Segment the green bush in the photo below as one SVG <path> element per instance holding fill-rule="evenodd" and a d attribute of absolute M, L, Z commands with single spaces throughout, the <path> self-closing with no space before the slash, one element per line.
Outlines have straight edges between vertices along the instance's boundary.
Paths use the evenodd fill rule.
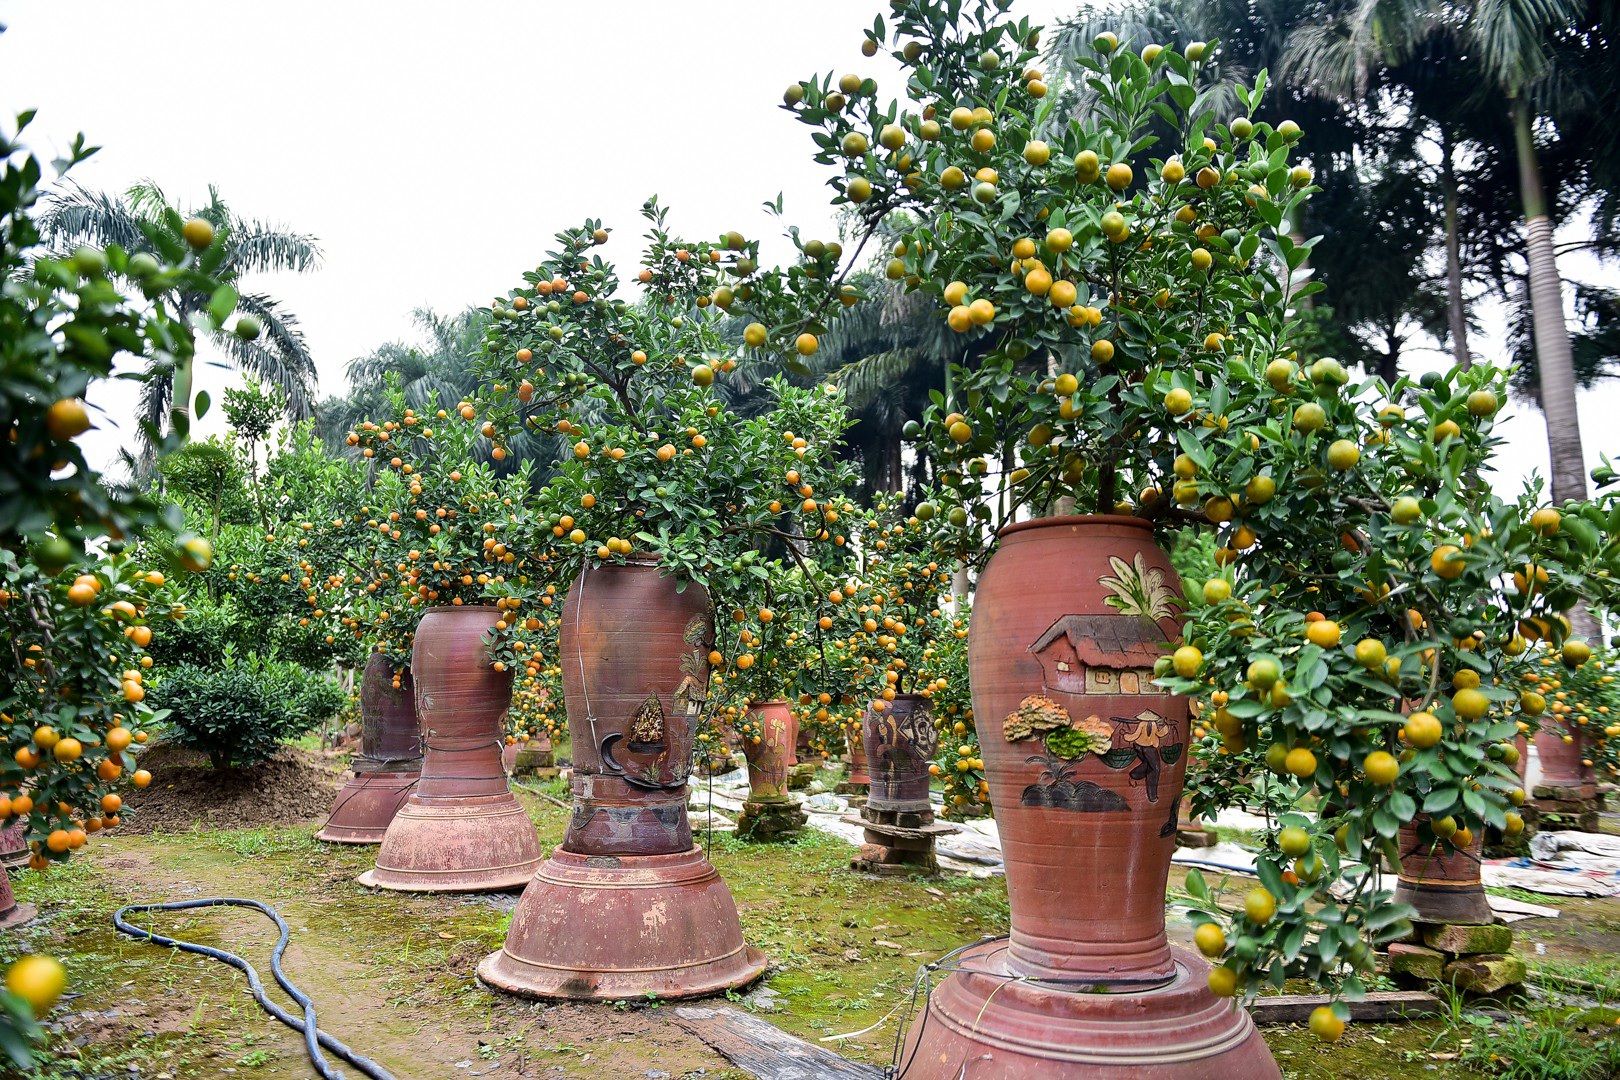
<path fill-rule="evenodd" d="M 284 662 L 236 659 L 228 649 L 222 665 L 215 668 L 183 663 L 167 673 L 153 689 L 154 704 L 167 712 L 171 741 L 207 754 L 213 768 L 242 768 L 268 759 L 280 744 L 305 733 L 343 706 L 343 693 L 335 684 L 297 665 Z"/>

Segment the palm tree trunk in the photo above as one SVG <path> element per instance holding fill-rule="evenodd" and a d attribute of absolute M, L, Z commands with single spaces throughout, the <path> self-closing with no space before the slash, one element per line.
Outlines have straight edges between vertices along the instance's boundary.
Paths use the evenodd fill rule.
<path fill-rule="evenodd" d="M 1576 402 L 1571 343 L 1565 319 L 1560 280 L 1553 246 L 1553 233 L 1534 144 L 1529 110 L 1522 101 L 1515 101 L 1512 107 L 1521 186 L 1527 230 L 1526 254 L 1529 270 L 1529 288 L 1542 410 L 1547 423 L 1551 469 L 1551 493 L 1554 504 L 1586 497 L 1584 461 Z"/>
<path fill-rule="evenodd" d="M 1448 326 L 1455 363 L 1464 368 L 1471 368 L 1472 360 L 1468 342 L 1468 330 L 1466 306 L 1462 291 L 1462 275 L 1460 259 L 1460 239 L 1458 233 L 1458 185 L 1454 169 L 1455 146 L 1450 126 L 1442 126 L 1442 140 L 1441 177 L 1444 202 L 1448 312 Z"/>
<path fill-rule="evenodd" d="M 1530 113 L 1522 99 L 1511 104 L 1527 234 L 1528 284 L 1540 390 L 1540 405 L 1547 425 L 1551 470 L 1551 493 L 1553 504 L 1586 497 L 1584 462 L 1576 403 L 1571 344 L 1564 315 L 1561 284 L 1553 246 L 1553 232 L 1535 148 Z M 1582 765 L 1582 732 L 1571 727 L 1572 744 L 1564 744 L 1562 725 L 1552 721 L 1535 736 L 1535 744 L 1542 762 L 1545 784 L 1555 787 L 1572 787 L 1584 792 L 1592 773 Z M 1592 638 L 1600 632 L 1595 620 L 1583 604 L 1570 611 L 1573 637 Z"/>

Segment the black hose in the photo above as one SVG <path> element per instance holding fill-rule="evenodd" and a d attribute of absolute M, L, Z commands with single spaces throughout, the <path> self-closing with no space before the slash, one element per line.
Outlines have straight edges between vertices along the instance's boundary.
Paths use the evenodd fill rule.
<path fill-rule="evenodd" d="M 354 1066 L 372 1080 L 396 1080 L 385 1069 L 318 1028 L 314 1004 L 284 975 L 280 961 L 289 941 L 290 929 L 276 910 L 256 900 L 237 898 L 208 898 L 179 902 L 127 905 L 113 914 L 113 924 L 119 932 L 134 938 L 220 960 L 244 972 L 255 1000 L 277 1020 L 303 1034 L 306 1050 L 317 1073 L 325 1080 L 345 1080 L 320 1051 L 321 1046 Z M 271 953 L 271 970 L 278 984 L 303 1010 L 302 1020 L 268 998 L 256 969 L 240 956 L 210 947 L 170 938 L 130 925 L 124 918 L 125 914 L 153 911 L 175 911 L 220 906 L 231 906 L 251 908 L 269 917 L 278 926 L 279 938 Z"/>

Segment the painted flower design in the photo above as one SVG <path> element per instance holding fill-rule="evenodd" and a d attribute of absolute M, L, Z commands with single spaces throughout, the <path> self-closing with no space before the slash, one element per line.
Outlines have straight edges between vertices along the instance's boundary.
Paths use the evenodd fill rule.
<path fill-rule="evenodd" d="M 1101 577 L 1098 583 L 1111 593 L 1103 600 L 1122 614 L 1139 616 L 1155 621 L 1176 616 L 1177 593 L 1169 583 L 1163 570 L 1156 567 L 1147 567 L 1142 552 L 1137 552 L 1131 564 L 1116 555 L 1109 558 L 1114 575 Z"/>

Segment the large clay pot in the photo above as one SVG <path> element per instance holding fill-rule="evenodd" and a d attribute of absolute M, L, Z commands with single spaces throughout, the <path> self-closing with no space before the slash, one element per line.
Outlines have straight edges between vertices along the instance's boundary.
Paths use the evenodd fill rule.
<path fill-rule="evenodd" d="M 1398 838 L 1401 865 L 1394 894 L 1395 902 L 1412 904 L 1418 911 L 1416 922 L 1471 924 L 1491 924 L 1495 919 L 1482 883 L 1481 871 L 1484 837 L 1476 834 L 1467 850 L 1459 851 L 1443 843 L 1426 843 L 1420 840 L 1416 822 L 1401 827 Z"/>
<path fill-rule="evenodd" d="M 938 735 L 927 699 L 915 694 L 899 694 L 880 711 L 870 708 L 862 715 L 862 738 L 870 780 L 869 796 L 865 806 L 871 810 L 919 813 L 930 811 L 930 765 L 938 746 Z"/>
<path fill-rule="evenodd" d="M 535 875 L 519 902 L 503 948 L 478 965 L 479 978 L 500 989 L 535 998 L 615 1000 L 652 994 L 668 999 L 699 996 L 746 984 L 763 972 L 765 957 L 744 944 L 732 895 L 693 841 L 687 814 L 687 779 L 699 710 L 706 696 L 712 620 L 706 591 L 660 575 L 654 559 L 587 568 L 573 583 L 562 616 L 559 653 L 574 760 L 573 813 L 564 841 Z"/>
<path fill-rule="evenodd" d="M 0 868 L 0 930 L 7 929 L 25 924 L 33 919 L 37 913 L 35 906 L 30 904 L 18 904 L 15 899 L 8 872 Z"/>
<path fill-rule="evenodd" d="M 782 799 L 788 795 L 790 770 L 797 763 L 796 748 L 799 725 L 785 700 L 749 704 L 746 715 L 760 730 L 757 744 L 751 737 L 744 737 L 742 741 L 744 755 L 747 762 L 751 795 L 755 799 Z"/>
<path fill-rule="evenodd" d="M 846 783 L 869 789 L 871 779 L 864 738 L 858 736 L 850 737 L 848 755 L 849 770 Z"/>
<path fill-rule="evenodd" d="M 26 840 L 26 822 L 19 819 L 0 829 L 0 866 L 8 868 L 16 868 L 28 866 L 30 854 Z"/>
<path fill-rule="evenodd" d="M 501 758 L 503 719 L 510 702 L 513 675 L 492 669 L 484 639 L 501 615 L 495 607 L 433 607 L 423 617 L 415 633 L 412 663 L 424 753 L 419 783 L 387 830 L 374 869 L 361 876 L 361 884 L 405 891 L 482 891 L 517 888 L 531 877 L 543 857 L 535 827 L 509 790 Z"/>
<path fill-rule="evenodd" d="M 1011 915 L 1011 938 L 975 947 L 960 971 L 938 986 L 907 1040 L 902 1077 L 1278 1077 L 1278 1070 L 1247 1014 L 1207 990 L 1207 965 L 1194 954 L 1169 947 L 1165 933 L 1164 899 L 1186 762 L 1188 704 L 1155 686 L 1151 669 L 1179 636 L 1179 579 L 1145 521 L 1127 516 L 1047 518 L 1008 526 L 980 580 L 970 624 L 969 663 L 974 713 L 1004 853 Z"/>
<path fill-rule="evenodd" d="M 1592 770 L 1583 764 L 1584 747 L 1583 733 L 1577 728 L 1570 728 L 1571 742 L 1565 743 L 1566 725 L 1550 715 L 1542 717 L 1542 729 L 1535 734 L 1534 741 L 1541 770 L 1540 786 L 1546 787 L 1578 789 L 1575 797 L 1589 799 L 1596 795 Z M 1560 794 L 1556 798 L 1568 798 Z"/>
<path fill-rule="evenodd" d="M 412 673 L 408 667 L 399 675 L 399 686 L 395 688 L 393 663 L 385 655 L 373 652 L 362 674 L 360 699 L 362 752 L 352 761 L 352 777 L 337 794 L 327 820 L 316 836 L 321 841 L 356 844 L 381 844 L 388 827 L 416 785 L 421 767 L 421 744 Z"/>

